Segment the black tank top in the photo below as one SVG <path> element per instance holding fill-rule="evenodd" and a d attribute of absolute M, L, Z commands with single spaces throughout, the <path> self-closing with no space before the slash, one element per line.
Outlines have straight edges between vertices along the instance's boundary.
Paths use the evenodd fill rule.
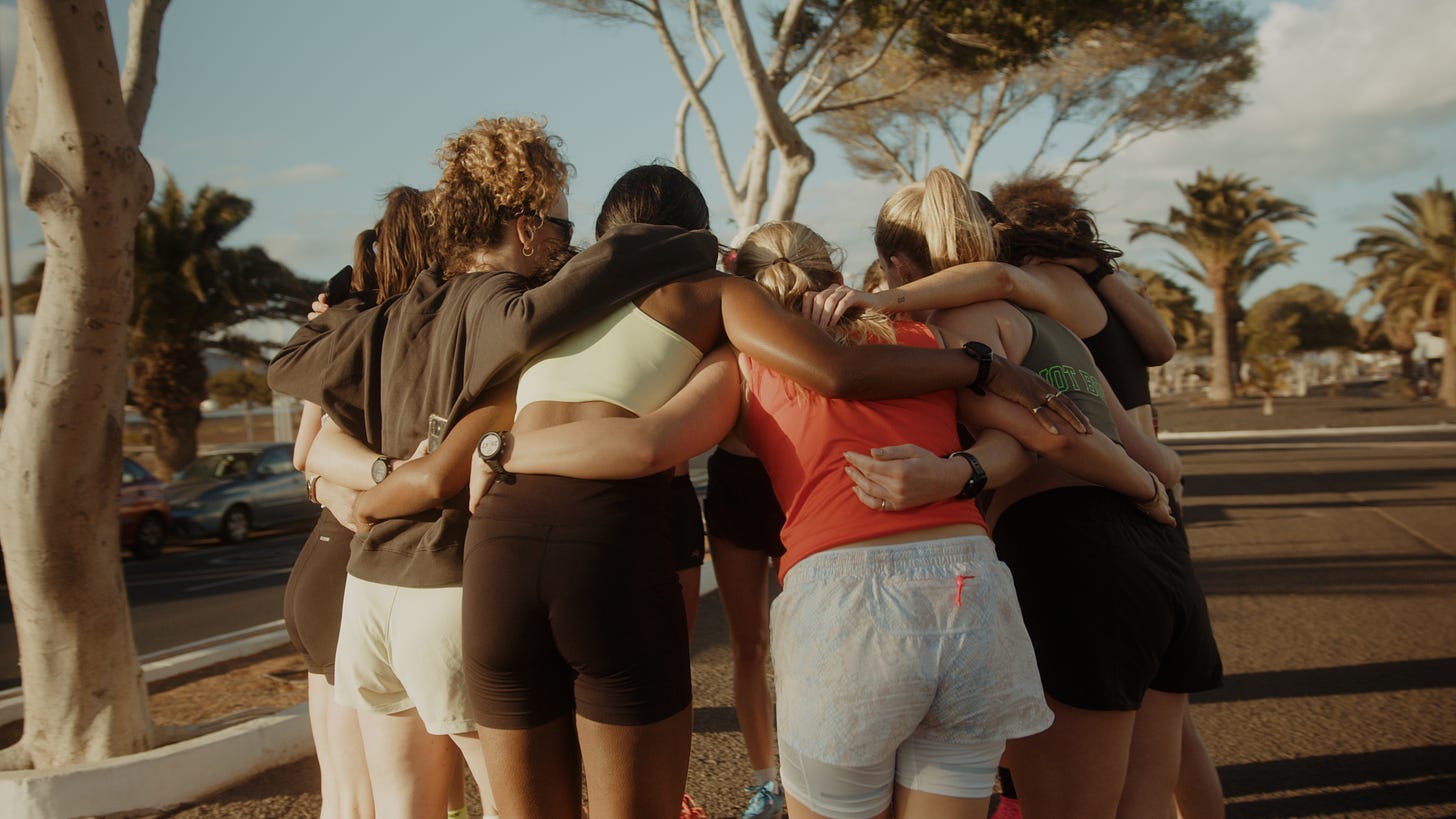
<path fill-rule="evenodd" d="M 1151 404 L 1147 370 L 1141 349 L 1130 331 L 1104 301 L 1107 318 L 1105 327 L 1093 335 L 1082 340 L 1123 408 L 1130 409 Z"/>

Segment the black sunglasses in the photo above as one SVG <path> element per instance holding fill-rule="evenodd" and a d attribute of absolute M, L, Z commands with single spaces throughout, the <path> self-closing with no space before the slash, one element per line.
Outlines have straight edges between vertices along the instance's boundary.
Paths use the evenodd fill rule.
<path fill-rule="evenodd" d="M 570 244 L 574 231 L 574 222 L 570 220 L 557 217 L 547 216 L 543 216 L 544 220 L 557 226 L 564 231 L 566 244 Z"/>

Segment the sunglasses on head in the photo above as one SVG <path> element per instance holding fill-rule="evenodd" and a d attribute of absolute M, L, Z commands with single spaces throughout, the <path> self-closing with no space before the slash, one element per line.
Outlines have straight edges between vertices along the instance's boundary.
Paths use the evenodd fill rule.
<path fill-rule="evenodd" d="M 574 231 L 574 222 L 570 220 L 551 216 L 543 216 L 544 220 L 553 224 L 562 229 L 565 235 L 565 241 L 569 244 L 572 238 Z"/>

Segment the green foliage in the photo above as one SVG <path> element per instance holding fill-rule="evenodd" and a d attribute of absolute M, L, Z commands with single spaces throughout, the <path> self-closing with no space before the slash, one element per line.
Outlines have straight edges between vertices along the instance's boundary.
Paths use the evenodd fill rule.
<path fill-rule="evenodd" d="M 1128 23 L 1188 6 L 1187 0 L 1103 0 L 1093 3 L 1071 0 L 927 0 L 915 16 L 913 46 L 920 54 L 943 61 L 946 65 L 965 70 L 990 70 L 1012 67 L 1040 60 L 1053 48 L 1094 27 Z M 905 3 L 894 0 L 855 0 L 855 9 L 870 26 L 887 26 L 897 23 Z"/>
<path fill-rule="evenodd" d="M 1343 312 L 1339 297 L 1322 287 L 1305 283 L 1275 291 L 1256 302 L 1245 314 L 1243 329 L 1244 349 L 1252 354 L 1287 354 L 1293 352 L 1353 347 L 1357 340 L 1357 334 L 1351 318 Z"/>
<path fill-rule="evenodd" d="M 1239 359 L 1236 325 L 1243 317 L 1242 296 L 1250 284 L 1273 267 L 1291 262 L 1300 242 L 1286 238 L 1279 232 L 1279 222 L 1312 222 L 1312 213 L 1305 207 L 1279 197 L 1252 178 L 1232 172 L 1219 177 L 1210 170 L 1199 171 L 1193 183 L 1177 183 L 1186 208 L 1170 207 L 1167 222 L 1133 221 L 1132 241 L 1148 235 L 1162 236 L 1181 246 L 1193 260 L 1172 254 L 1173 267 L 1209 289 L 1213 304 L 1211 351 L 1213 359 L 1210 399 L 1218 403 L 1231 401 L 1234 377 Z"/>
<path fill-rule="evenodd" d="M 195 457 L 195 431 L 200 418 L 197 408 L 208 392 L 202 354 L 205 349 L 223 349 L 238 354 L 258 356 L 257 343 L 231 331 L 235 325 L 253 318 L 298 316 L 303 313 L 320 284 L 301 280 L 259 247 L 231 248 L 221 245 L 252 212 L 250 201 L 230 192 L 204 185 L 190 203 L 171 178 L 140 217 L 135 238 L 135 287 L 129 344 L 131 356 L 131 390 L 134 403 L 152 426 L 159 460 L 166 466 L 177 469 Z"/>
<path fill-rule="evenodd" d="M 1385 214 L 1385 219 L 1394 226 L 1364 226 L 1354 249 L 1337 258 L 1347 264 L 1369 260 L 1373 268 L 1355 281 L 1346 300 L 1364 294 L 1366 299 L 1355 312 L 1359 317 L 1378 305 L 1385 315 L 1400 325 L 1381 328 L 1393 338 L 1409 335 L 1410 326 L 1418 319 L 1443 323 L 1451 310 L 1451 294 L 1456 288 L 1456 197 L 1437 178 L 1434 186 L 1417 194 L 1395 193 L 1397 208 Z"/>
<path fill-rule="evenodd" d="M 207 379 L 206 384 L 207 393 L 221 406 L 226 407 L 245 402 L 251 402 L 255 404 L 269 404 L 272 400 L 272 392 L 269 388 L 265 374 L 244 368 L 231 368 L 216 373 Z"/>
<path fill-rule="evenodd" d="M 1142 281 L 1146 287 L 1145 295 L 1154 306 L 1178 344 L 1179 349 L 1196 349 L 1207 345 L 1206 317 L 1196 308 L 1196 298 L 1190 289 L 1149 268 L 1123 263 L 1121 269 Z"/>

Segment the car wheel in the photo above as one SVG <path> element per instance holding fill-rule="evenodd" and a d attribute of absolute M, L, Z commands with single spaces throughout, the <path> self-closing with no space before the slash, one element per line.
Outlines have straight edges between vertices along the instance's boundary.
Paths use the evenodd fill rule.
<path fill-rule="evenodd" d="M 245 540 L 248 536 L 251 524 L 249 513 L 245 507 L 238 505 L 229 508 L 223 515 L 220 534 L 222 540 L 227 543 L 236 543 Z"/>
<path fill-rule="evenodd" d="M 153 513 L 145 516 L 139 521 L 130 550 L 134 556 L 140 559 L 150 559 L 159 556 L 163 549 L 167 534 L 165 521 L 160 515 Z"/>

